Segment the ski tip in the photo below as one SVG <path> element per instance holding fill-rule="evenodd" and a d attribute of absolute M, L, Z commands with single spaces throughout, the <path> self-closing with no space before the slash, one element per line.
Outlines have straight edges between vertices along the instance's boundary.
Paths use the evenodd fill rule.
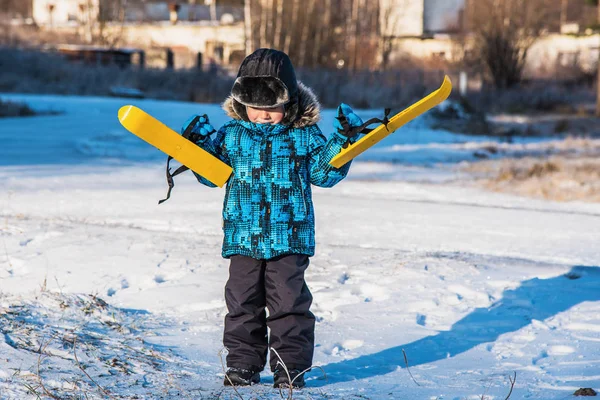
<path fill-rule="evenodd" d="M 439 90 L 443 95 L 443 99 L 445 100 L 450 94 L 452 90 L 452 84 L 450 79 L 448 75 L 445 75 L 444 78 L 443 82 Z"/>
<path fill-rule="evenodd" d="M 121 122 L 125 119 L 131 110 L 131 109 L 135 107 L 131 105 L 125 105 L 120 108 L 118 112 L 118 117 Z"/>

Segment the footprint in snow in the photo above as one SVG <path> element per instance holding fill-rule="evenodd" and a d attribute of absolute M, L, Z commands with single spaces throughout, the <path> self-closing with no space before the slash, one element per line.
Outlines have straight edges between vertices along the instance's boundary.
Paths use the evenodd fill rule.
<path fill-rule="evenodd" d="M 355 340 L 351 339 L 343 342 L 334 344 L 330 350 L 325 351 L 326 354 L 335 356 L 338 355 L 343 355 L 348 352 L 359 348 L 363 346 L 364 342 L 361 340 Z"/>
<path fill-rule="evenodd" d="M 161 275 L 157 275 L 154 277 L 154 281 L 159 284 L 166 282 L 166 279 Z"/>
<path fill-rule="evenodd" d="M 532 359 L 532 364 L 535 365 L 541 360 L 548 357 L 548 352 L 544 350 L 540 352 L 540 354 Z"/>
<path fill-rule="evenodd" d="M 344 284 L 350 279 L 349 275 L 345 272 L 338 278 L 338 282 L 343 285 Z"/>

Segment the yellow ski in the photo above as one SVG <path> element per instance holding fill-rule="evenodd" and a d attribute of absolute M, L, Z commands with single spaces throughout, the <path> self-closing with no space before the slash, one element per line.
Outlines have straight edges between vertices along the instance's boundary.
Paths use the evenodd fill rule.
<path fill-rule="evenodd" d="M 172 156 L 176 160 L 210 181 L 221 188 L 227 181 L 232 172 L 232 168 L 194 143 L 184 138 L 176 132 L 142 110 L 134 106 L 127 105 L 120 108 L 118 112 L 118 117 L 121 124 L 129 131 L 168 155 Z"/>
<path fill-rule="evenodd" d="M 452 89 L 452 85 L 448 76 L 445 77 L 441 87 L 426 97 L 415 103 L 391 118 L 386 126 L 382 124 L 377 127 L 354 143 L 343 149 L 330 161 L 330 165 L 339 168 L 360 154 L 386 137 L 405 124 L 447 99 L 450 94 Z"/>

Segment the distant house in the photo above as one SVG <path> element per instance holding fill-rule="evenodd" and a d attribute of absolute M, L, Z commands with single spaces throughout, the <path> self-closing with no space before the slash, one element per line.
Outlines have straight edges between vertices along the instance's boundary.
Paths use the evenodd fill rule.
<path fill-rule="evenodd" d="M 136 16 L 130 13 L 130 19 L 134 20 L 159 21 L 172 20 L 175 16 L 178 21 L 184 22 L 205 21 L 210 20 L 230 23 L 244 21 L 243 8 L 224 5 L 219 5 L 219 2 L 205 2 L 205 0 L 197 0 L 195 4 L 191 4 L 186 0 L 181 0 L 177 2 L 169 1 L 147 1 L 143 3 L 141 7 L 137 7 Z"/>
<path fill-rule="evenodd" d="M 145 63 L 148 67 L 172 65 L 176 68 L 189 68 L 201 63 L 206 67 L 216 64 L 238 64 L 245 55 L 243 17 L 243 8 L 225 5 L 221 6 L 219 1 L 206 5 L 204 0 L 197 0 L 197 4 L 191 4 L 186 0 L 177 1 L 127 0 L 125 10 L 119 10 L 114 0 L 32 0 L 33 17 L 40 28 L 65 33 L 76 33 L 91 45 L 94 34 L 98 36 L 99 20 L 104 21 L 102 34 L 113 39 L 119 37 L 121 46 L 133 46 L 147 52 Z M 90 58 L 86 51 L 86 59 L 95 59 L 96 56 Z"/>
<path fill-rule="evenodd" d="M 190 4 L 187 0 L 173 1 L 132 0 L 124 3 L 126 7 L 124 17 L 126 22 L 158 22 L 162 21 L 181 22 L 191 22 L 212 20 L 230 23 L 243 20 L 243 11 L 240 7 L 222 6 L 217 3 L 205 4 L 205 1 L 198 1 L 199 4 Z M 31 2 L 33 17 L 39 25 L 60 25 L 81 23 L 101 16 L 105 21 L 118 20 L 119 16 L 114 0 L 22 0 Z"/>
<path fill-rule="evenodd" d="M 466 0 L 380 0 L 380 35 L 387 44 L 381 55 L 382 63 L 387 66 L 402 63 L 405 58 L 427 58 L 452 59 L 455 55 L 456 48 L 452 41 L 452 35 L 464 31 L 464 11 L 466 4 Z"/>
<path fill-rule="evenodd" d="M 465 0 L 380 0 L 380 17 L 381 35 L 392 38 L 423 38 L 442 33 L 456 32 L 463 28 L 463 19 L 465 4 Z"/>
<path fill-rule="evenodd" d="M 380 0 L 380 35 L 387 43 L 387 53 L 381 55 L 387 66 L 401 65 L 406 58 L 454 60 L 461 56 L 459 47 L 454 41 L 456 33 L 466 33 L 465 13 L 470 5 L 478 0 Z M 581 34 L 580 24 L 573 21 L 595 21 L 597 10 L 593 7 L 586 8 L 582 1 L 578 2 L 564 2 L 570 7 L 563 17 L 563 26 L 553 26 L 559 21 L 548 20 L 547 24 L 548 33 L 540 37 L 529 50 L 524 71 L 526 77 L 546 77 L 553 76 L 562 79 L 569 79 L 573 76 L 577 77 L 588 78 L 597 70 L 597 62 L 600 51 L 598 44 L 598 35 Z M 589 17 L 585 14 L 594 14 Z"/>
<path fill-rule="evenodd" d="M 38 25 L 49 25 L 53 26 L 70 24 L 75 25 L 90 19 L 95 19 L 99 15 L 101 2 L 105 0 L 32 0 L 32 16 Z"/>

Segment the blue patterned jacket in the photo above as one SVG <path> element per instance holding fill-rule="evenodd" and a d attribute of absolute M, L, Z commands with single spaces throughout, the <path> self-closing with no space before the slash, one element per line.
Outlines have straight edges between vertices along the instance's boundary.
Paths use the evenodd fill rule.
<path fill-rule="evenodd" d="M 222 105 L 228 115 L 234 118 L 219 129 L 215 137 L 202 140 L 197 144 L 233 167 L 233 172 L 227 184 L 223 208 L 223 222 L 224 238 L 222 254 L 225 258 L 238 254 L 258 259 L 268 259 L 286 254 L 298 254 L 315 255 L 315 222 L 311 186 L 332 187 L 346 176 L 350 167 L 350 162 L 337 170 L 328 163 L 340 150 L 347 137 L 335 132 L 328 141 L 316 124 L 319 117 L 319 106 L 315 96 L 307 87 L 300 85 L 299 100 L 301 113 L 293 126 L 257 124 L 240 119 L 231 106 L 231 97 Z M 216 185 L 196 174 L 198 181 L 212 188 Z"/>

